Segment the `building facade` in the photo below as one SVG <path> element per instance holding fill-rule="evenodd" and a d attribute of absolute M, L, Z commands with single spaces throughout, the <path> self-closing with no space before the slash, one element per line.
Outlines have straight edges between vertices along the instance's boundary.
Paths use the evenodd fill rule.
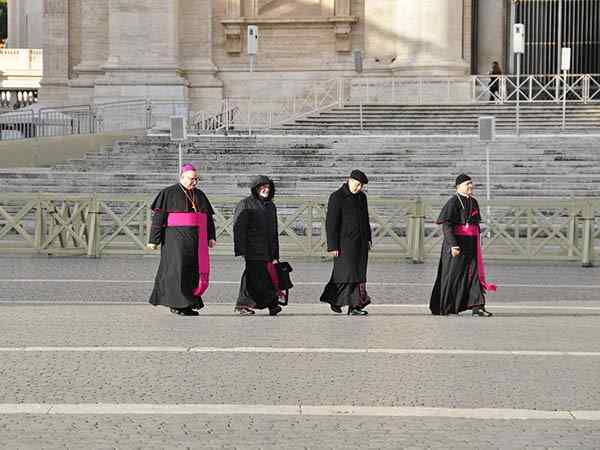
<path fill-rule="evenodd" d="M 8 0 L 8 36 L 6 44 L 6 48 L 33 49 L 41 49 L 43 46 L 43 0 Z"/>
<path fill-rule="evenodd" d="M 68 104 L 143 98 L 191 101 L 197 109 L 207 102 L 229 97 L 252 96 L 275 96 L 294 93 L 300 82 L 314 82 L 340 77 L 460 76 L 488 72 L 491 61 L 500 61 L 503 66 L 510 66 L 510 26 L 519 4 L 536 2 L 531 0 L 171 0 L 39 0 L 43 5 L 43 18 L 45 33 L 42 97 L 46 102 Z M 258 51 L 252 73 L 247 48 L 247 25 L 257 25 L 259 30 Z M 362 58 L 362 72 L 357 74 L 356 58 L 358 50 Z M 594 4 L 598 0 L 584 0 Z"/>

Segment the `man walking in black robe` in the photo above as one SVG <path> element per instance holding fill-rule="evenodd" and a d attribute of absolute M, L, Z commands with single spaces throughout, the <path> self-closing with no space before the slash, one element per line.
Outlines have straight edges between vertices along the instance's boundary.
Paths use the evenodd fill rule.
<path fill-rule="evenodd" d="M 455 181 L 457 192 L 447 202 L 440 213 L 437 221 L 442 227 L 444 237 L 436 281 L 431 295 L 430 304 L 431 313 L 435 315 L 443 315 L 456 314 L 466 310 L 472 310 L 472 315 L 488 317 L 493 315 L 485 309 L 485 295 L 487 291 L 496 291 L 496 285 L 486 283 L 480 240 L 480 230 L 481 214 L 477 200 L 472 196 L 473 186 L 472 179 L 468 175 L 460 174 Z"/>
<path fill-rule="evenodd" d="M 161 259 L 154 286 L 149 302 L 154 305 L 168 306 L 173 313 L 185 316 L 198 316 L 197 310 L 204 306 L 201 296 L 208 286 L 208 277 L 210 266 L 208 255 L 208 247 L 213 248 L 216 244 L 215 227 L 213 217 L 214 211 L 206 195 L 195 187 L 198 180 L 196 170 L 192 165 L 187 164 L 182 167 L 179 183 L 166 188 L 158 194 L 151 207 L 153 212 L 148 248 L 155 249 L 160 245 L 161 249 Z"/>
<path fill-rule="evenodd" d="M 265 176 L 258 176 L 251 181 L 251 195 L 238 202 L 234 216 L 234 248 L 236 256 L 243 256 L 245 260 L 245 269 L 242 276 L 237 303 L 234 310 L 243 315 L 251 315 L 255 313 L 254 309 L 268 309 L 271 316 L 275 316 L 282 310 L 278 302 L 278 292 L 272 278 L 274 270 L 273 264 L 277 263 L 279 258 L 279 242 L 277 216 L 277 209 L 272 200 L 275 194 L 275 187 L 273 181 Z"/>
<path fill-rule="evenodd" d="M 371 230 L 368 211 L 367 197 L 362 190 L 368 182 L 367 176 L 359 170 L 353 170 L 347 182 L 329 197 L 326 219 L 327 249 L 329 254 L 334 257 L 334 265 L 332 275 L 321 296 L 320 301 L 330 304 L 331 310 L 337 313 L 342 313 L 342 306 L 348 306 L 348 315 L 364 315 L 369 314 L 364 309 L 370 302 L 370 298 L 366 291 L 368 253 L 371 247 Z"/>

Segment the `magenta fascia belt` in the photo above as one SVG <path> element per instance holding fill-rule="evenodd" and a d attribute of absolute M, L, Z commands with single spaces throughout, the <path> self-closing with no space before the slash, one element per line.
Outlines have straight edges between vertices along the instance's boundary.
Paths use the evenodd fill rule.
<path fill-rule="evenodd" d="M 478 272 L 479 280 L 481 285 L 485 291 L 495 292 L 497 288 L 496 284 L 487 283 L 485 277 L 485 272 L 484 263 L 480 239 L 480 228 L 478 224 L 456 225 L 453 230 L 455 235 L 460 236 L 476 237 L 476 253 Z"/>
<path fill-rule="evenodd" d="M 210 262 L 210 258 L 208 248 L 207 219 L 206 213 L 198 212 L 172 212 L 168 214 L 167 223 L 167 227 L 196 227 L 198 235 L 198 266 L 199 278 L 198 285 L 193 292 L 194 296 L 199 297 L 209 288 Z"/>

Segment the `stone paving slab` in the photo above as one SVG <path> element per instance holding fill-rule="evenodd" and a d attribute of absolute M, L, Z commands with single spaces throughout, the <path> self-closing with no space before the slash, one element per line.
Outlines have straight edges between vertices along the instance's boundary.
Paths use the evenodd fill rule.
<path fill-rule="evenodd" d="M 368 317 L 337 316 L 316 301 L 331 269 L 330 262 L 295 260 L 293 303 L 278 317 L 238 317 L 232 310 L 242 264 L 233 258 L 214 258 L 213 282 L 200 317 L 182 318 L 146 304 L 158 262 L 157 257 L 65 258 L 4 257 L 0 258 L 0 346 L 14 350 L 0 352 L 0 403 L 91 403 L 200 404 L 335 405 L 455 408 L 512 408 L 547 411 L 581 411 L 581 420 L 493 420 L 420 417 L 327 417 L 256 415 L 215 416 L 135 415 L 0 415 L 0 448 L 320 448 L 600 448 L 600 392 L 596 386 L 600 365 L 600 268 L 582 269 L 578 265 L 489 263 L 489 274 L 502 288 L 488 299 L 495 318 L 431 317 L 425 307 L 435 275 L 436 264 L 417 265 L 374 261 L 370 266 L 370 292 L 376 299 Z M 202 347 L 272 347 L 333 348 L 337 353 L 164 352 L 165 346 Z M 351 348 L 379 349 L 496 350 L 550 351 L 549 355 L 478 354 L 457 352 L 444 354 L 338 353 Z M 157 346 L 157 352 L 106 351 L 98 352 L 20 351 L 25 346 Z M 568 352 L 593 352 L 592 356 L 573 356 Z M 80 283 L 63 283 L 63 279 L 80 279 Z"/>
<path fill-rule="evenodd" d="M 597 422 L 496 420 L 478 421 L 467 419 L 345 417 L 222 416 L 62 416 L 58 417 L 38 416 L 0 416 L 0 448 L 7 449 L 115 449 L 332 449 L 344 448 L 387 449 L 463 449 L 467 448 L 488 449 L 597 449 L 600 444 L 600 426 Z"/>
<path fill-rule="evenodd" d="M 600 371 L 600 358 L 530 356 L 464 355 L 308 354 L 186 353 L 132 353 L 122 352 L 94 353 L 2 353 L 0 397 L 3 403 L 146 403 L 200 404 L 205 403 L 288 405 L 301 404 L 316 405 L 415 406 L 454 408 L 494 408 L 560 410 L 598 410 L 600 403 L 597 376 Z"/>
<path fill-rule="evenodd" d="M 5 256 L 0 258 L 0 302 L 25 301 L 52 301 L 98 302 L 109 300 L 113 302 L 146 302 L 149 297 L 158 263 L 157 257 L 109 257 L 98 259 L 76 258 L 30 258 Z M 499 292 L 490 295 L 490 300 L 504 303 L 519 302 L 587 302 L 600 301 L 600 267 L 584 269 L 575 264 L 533 264 L 497 262 L 488 265 L 489 278 L 500 286 Z M 429 299 L 437 268 L 436 264 L 415 265 L 404 262 L 373 262 L 369 266 L 369 291 L 375 302 L 401 304 L 425 304 Z M 291 292 L 293 302 L 302 304 L 317 303 L 323 288 L 330 275 L 331 265 L 329 261 L 310 261 L 298 259 L 290 261 L 295 268 L 292 278 L 297 285 Z M 229 257 L 215 257 L 213 261 L 212 284 L 205 297 L 206 302 L 233 303 L 237 297 L 239 280 L 243 268 L 240 260 Z M 63 282 L 70 279 L 78 280 L 71 283 Z"/>
<path fill-rule="evenodd" d="M 138 346 L 229 347 L 248 346 L 261 347 L 422 348 L 442 349 L 501 350 L 600 351 L 600 310 L 553 310 L 499 309 L 493 318 L 480 318 L 467 315 L 446 317 L 431 316 L 425 308 L 381 307 L 371 306 L 368 317 L 351 317 L 335 314 L 325 305 L 290 305 L 276 318 L 266 316 L 264 311 L 252 317 L 242 317 L 234 314 L 232 305 L 209 305 L 202 310 L 199 317 L 181 317 L 170 314 L 166 308 L 147 305 L 92 305 L 0 305 L 0 347 L 47 346 Z"/>

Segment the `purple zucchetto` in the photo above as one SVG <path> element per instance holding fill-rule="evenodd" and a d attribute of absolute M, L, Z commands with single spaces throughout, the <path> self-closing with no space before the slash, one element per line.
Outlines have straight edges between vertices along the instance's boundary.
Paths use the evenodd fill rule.
<path fill-rule="evenodd" d="M 184 164 L 181 168 L 181 169 L 180 173 L 183 174 L 184 172 L 191 171 L 196 171 L 196 168 L 191 164 Z"/>

